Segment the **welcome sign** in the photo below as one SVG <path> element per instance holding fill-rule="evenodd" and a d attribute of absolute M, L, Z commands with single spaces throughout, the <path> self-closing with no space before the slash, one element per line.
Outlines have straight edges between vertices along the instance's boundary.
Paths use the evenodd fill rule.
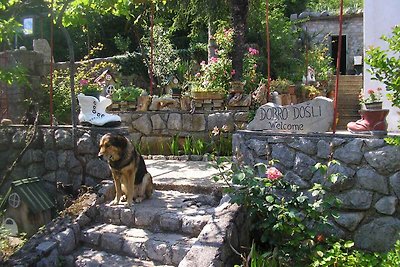
<path fill-rule="evenodd" d="M 268 103 L 262 106 L 257 110 L 255 118 L 248 124 L 247 130 L 264 131 L 304 133 L 317 132 L 325 132 L 329 130 L 332 125 L 334 109 L 333 104 L 333 100 L 325 97 L 316 97 L 315 99 L 295 105 L 282 106 L 271 103 Z"/>

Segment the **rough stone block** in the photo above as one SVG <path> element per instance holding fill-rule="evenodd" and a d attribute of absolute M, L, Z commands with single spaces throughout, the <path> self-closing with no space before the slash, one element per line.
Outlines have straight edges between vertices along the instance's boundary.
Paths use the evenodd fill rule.
<path fill-rule="evenodd" d="M 151 225 L 156 216 L 158 212 L 158 210 L 145 209 L 135 210 L 135 225 L 142 226 L 147 226 Z"/>
<path fill-rule="evenodd" d="M 363 219 L 365 215 L 365 213 L 363 212 L 340 212 L 337 217 L 334 218 L 337 223 L 345 228 L 350 231 L 354 231 L 358 226 L 359 224 Z"/>
<path fill-rule="evenodd" d="M 81 136 L 77 142 L 77 150 L 78 154 L 95 154 L 97 151 L 98 150 L 97 145 L 95 145 L 91 136 L 87 133 L 85 133 L 82 137 Z"/>
<path fill-rule="evenodd" d="M 124 239 L 124 243 L 122 247 L 122 251 L 128 255 L 131 256 L 139 258 L 145 258 L 146 256 L 145 247 L 144 243 L 148 240 L 147 238 L 139 237 L 129 237 L 129 236 Z"/>
<path fill-rule="evenodd" d="M 147 257 L 152 260 L 157 261 L 164 263 L 166 261 L 167 251 L 168 247 L 167 246 L 164 242 L 160 241 L 152 240 L 148 240 L 148 242 L 146 242 L 146 245 Z"/>
<path fill-rule="evenodd" d="M 316 153 L 317 149 L 316 144 L 312 141 L 306 138 L 303 137 L 297 138 L 292 142 L 287 145 L 306 154 L 311 155 L 317 154 Z"/>
<path fill-rule="evenodd" d="M 59 233 L 55 236 L 55 238 L 59 243 L 59 251 L 61 255 L 67 255 L 71 253 L 75 248 L 75 243 L 76 245 L 75 239 L 74 232 L 71 228 L 67 228 L 67 229 Z"/>
<path fill-rule="evenodd" d="M 156 115 L 152 115 L 151 118 L 152 125 L 154 130 L 162 130 L 166 128 L 167 127 L 166 122 L 162 119 L 160 114 L 154 114 Z"/>
<path fill-rule="evenodd" d="M 386 196 L 388 197 L 383 197 L 377 201 L 374 207 L 379 213 L 387 215 L 392 215 L 396 212 L 396 208 L 398 203 L 398 198 L 393 196 Z"/>
<path fill-rule="evenodd" d="M 199 215 L 195 216 L 184 216 L 182 219 L 182 232 L 183 232 L 190 235 L 191 236 L 196 236 L 201 232 L 203 228 L 207 223 L 209 221 L 210 217 L 209 215 Z"/>
<path fill-rule="evenodd" d="M 101 247 L 107 251 L 117 252 L 121 250 L 122 248 L 123 242 L 123 238 L 119 234 L 111 233 L 103 233 L 101 237 Z"/>
<path fill-rule="evenodd" d="M 335 151 L 333 156 L 337 159 L 348 164 L 359 164 L 361 161 L 363 157 L 362 148 L 363 144 L 363 140 L 359 139 L 354 139 L 348 143 L 343 147 L 339 148 Z"/>
<path fill-rule="evenodd" d="M 99 233 L 97 229 L 93 228 L 89 229 L 82 231 L 80 237 L 80 241 L 94 246 L 98 246 L 100 241 L 101 233 Z"/>
<path fill-rule="evenodd" d="M 362 189 L 365 189 L 377 192 L 385 195 L 389 193 L 389 191 L 387 179 L 383 176 L 377 173 L 374 169 L 370 168 L 360 168 L 357 172 L 356 174 L 358 183 Z"/>
<path fill-rule="evenodd" d="M 147 115 L 148 114 L 142 114 L 144 115 L 137 119 L 132 122 L 132 127 L 145 135 L 150 135 L 153 129 L 151 120 L 149 118 Z"/>
<path fill-rule="evenodd" d="M 57 170 L 58 166 L 57 153 L 56 155 L 55 151 L 47 151 L 45 154 L 44 158 L 44 162 L 46 170 L 50 171 L 54 171 Z"/>
<path fill-rule="evenodd" d="M 227 126 L 229 128 L 227 129 L 233 130 L 234 128 L 234 124 L 233 113 L 231 112 L 225 112 L 221 113 L 217 112 L 218 113 L 212 113 L 208 115 L 208 130 L 213 130 L 214 127 L 217 127 L 221 129 L 223 126 Z"/>
<path fill-rule="evenodd" d="M 296 155 L 294 151 L 283 144 L 273 144 L 272 147 L 272 151 L 271 153 L 272 159 L 277 160 L 283 165 L 286 167 L 290 168 L 293 167 Z"/>
<path fill-rule="evenodd" d="M 95 158 L 96 159 L 91 159 L 87 164 L 86 168 L 86 172 L 87 174 L 96 178 L 103 179 L 111 179 L 111 173 L 108 163 L 99 159 Z"/>
<path fill-rule="evenodd" d="M 358 210 L 366 210 L 370 208 L 372 203 L 372 199 L 373 193 L 366 190 L 354 189 L 344 193 L 340 194 L 336 197 L 341 201 L 341 208 L 347 209 Z"/>
<path fill-rule="evenodd" d="M 365 152 L 364 156 L 367 162 L 380 173 L 387 174 L 396 172 L 400 170 L 400 146 L 386 146 L 375 151 Z"/>
<path fill-rule="evenodd" d="M 57 242 L 51 241 L 45 241 L 41 243 L 36 247 L 36 250 L 40 253 L 46 254 L 50 252 L 52 250 L 57 246 Z"/>
<path fill-rule="evenodd" d="M 178 113 L 173 113 L 169 115 L 168 119 L 167 126 L 169 130 L 174 130 L 181 131 L 182 129 L 182 115 Z"/>
<path fill-rule="evenodd" d="M 330 146 L 328 142 L 324 140 L 319 140 L 317 144 L 317 157 L 324 159 L 328 159 L 330 155 Z"/>
<path fill-rule="evenodd" d="M 159 219 L 160 221 L 160 225 L 161 229 L 168 231 L 177 231 L 181 229 L 181 225 L 182 223 L 180 218 L 174 213 L 164 213 L 162 214 L 161 214 Z"/>
<path fill-rule="evenodd" d="M 308 180 L 312 179 L 313 173 L 312 169 L 310 168 L 313 166 L 317 163 L 314 159 L 302 153 L 298 152 L 295 157 L 294 162 L 294 164 L 293 168 L 294 172 L 304 179 Z M 285 165 L 284 161 L 280 160 L 281 164 Z M 289 164 L 289 163 L 285 163 L 287 164 Z"/>
<path fill-rule="evenodd" d="M 73 143 L 72 135 L 69 131 L 62 129 L 57 129 L 55 132 L 55 143 L 57 148 L 66 150 L 67 149 L 73 149 L 74 144 Z"/>
<path fill-rule="evenodd" d="M 398 239 L 398 234 L 400 230 L 400 220 L 396 218 L 390 217 L 381 217 L 374 220 L 369 223 L 362 226 L 355 232 L 354 239 L 355 243 L 355 247 L 358 248 L 370 251 L 386 252 L 394 247 L 393 246 Z"/>

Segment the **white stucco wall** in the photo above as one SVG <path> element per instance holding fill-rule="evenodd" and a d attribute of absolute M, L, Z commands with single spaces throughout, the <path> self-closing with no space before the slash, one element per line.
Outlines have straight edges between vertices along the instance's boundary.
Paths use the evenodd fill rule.
<path fill-rule="evenodd" d="M 400 0 L 364 0 L 364 52 L 370 45 L 379 46 L 386 49 L 388 44 L 380 39 L 381 35 L 386 35 L 390 36 L 392 31 L 392 27 L 400 23 Z M 390 112 L 387 119 L 389 126 L 388 131 L 400 131 L 398 127 L 400 119 L 400 109 L 392 107 L 390 102 L 385 98 L 383 104 L 385 108 L 389 108 Z M 364 89 L 381 87 L 385 89 L 385 85 L 377 81 L 371 80 L 371 74 L 366 70 L 370 67 L 366 63 L 364 66 Z"/>

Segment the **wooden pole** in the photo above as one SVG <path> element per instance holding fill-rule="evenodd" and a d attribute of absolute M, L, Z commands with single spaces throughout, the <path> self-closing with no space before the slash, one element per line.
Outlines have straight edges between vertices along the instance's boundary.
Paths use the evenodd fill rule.
<path fill-rule="evenodd" d="M 342 43 L 343 13 L 343 0 L 340 0 L 340 5 L 339 26 L 338 47 L 336 69 L 335 93 L 334 94 L 334 110 L 333 125 L 332 129 L 334 134 L 336 132 L 337 120 L 337 111 L 339 87 L 340 67 L 341 51 Z"/>
<path fill-rule="evenodd" d="M 270 96 L 270 92 L 271 74 L 271 70 L 270 63 L 271 65 L 270 52 L 270 42 L 269 23 L 269 0 L 266 0 L 266 39 L 267 57 L 267 101 L 269 102 Z"/>

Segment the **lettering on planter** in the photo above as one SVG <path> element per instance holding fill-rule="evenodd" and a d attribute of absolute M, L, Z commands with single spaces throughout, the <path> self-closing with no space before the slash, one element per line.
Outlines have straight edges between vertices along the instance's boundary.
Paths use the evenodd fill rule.
<path fill-rule="evenodd" d="M 250 122 L 247 128 L 248 130 L 277 131 L 284 131 L 305 133 L 310 132 L 327 132 L 331 126 L 333 119 L 333 102 L 331 99 L 323 97 L 318 97 L 312 100 L 295 105 L 285 106 L 280 106 L 272 103 L 268 103 L 262 106 L 258 109 L 254 120 Z"/>

